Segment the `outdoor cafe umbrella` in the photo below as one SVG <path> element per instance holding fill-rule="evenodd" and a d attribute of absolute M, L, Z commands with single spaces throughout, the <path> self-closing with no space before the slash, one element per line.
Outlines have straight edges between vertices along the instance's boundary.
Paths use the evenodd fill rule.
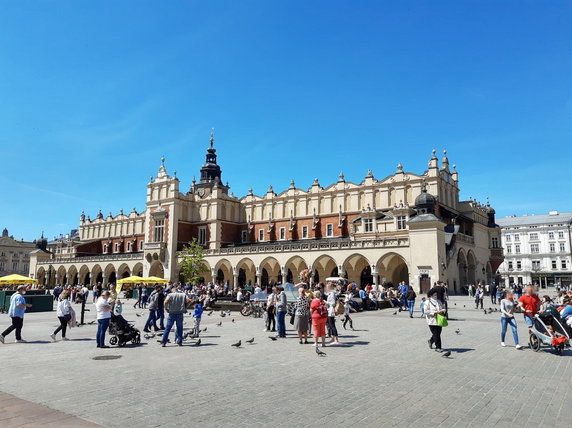
<path fill-rule="evenodd" d="M 36 280 L 31 278 L 16 274 L 12 274 L 0 278 L 0 285 L 4 285 L 25 284 L 36 284 L 39 282 Z"/>

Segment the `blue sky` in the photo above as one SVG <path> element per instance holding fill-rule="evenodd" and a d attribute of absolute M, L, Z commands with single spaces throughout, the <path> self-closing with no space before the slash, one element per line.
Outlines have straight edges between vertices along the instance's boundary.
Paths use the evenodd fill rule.
<path fill-rule="evenodd" d="M 251 185 L 259 195 L 272 184 L 277 192 L 287 188 L 292 177 L 300 188 L 308 188 L 316 176 L 324 186 L 336 180 L 341 170 L 348 180 L 360 182 L 370 168 L 378 179 L 393 173 L 399 161 L 409 171 L 422 174 L 433 149 L 446 150 L 459 171 L 462 198 L 490 199 L 500 215 L 572 210 L 570 168 L 572 164 L 572 3 L 563 1 L 222 1 L 16 1 L 0 3 L 0 227 L 7 227 L 16 238 L 35 239 L 43 229 L 50 238 L 77 226 L 82 209 L 93 218 L 101 207 L 104 212 L 145 208 L 146 183 L 157 171 L 163 154 L 169 172 L 176 170 L 184 192 L 202 165 L 211 127 L 216 128 L 216 145 L 224 177 L 235 194 L 243 196 Z"/>

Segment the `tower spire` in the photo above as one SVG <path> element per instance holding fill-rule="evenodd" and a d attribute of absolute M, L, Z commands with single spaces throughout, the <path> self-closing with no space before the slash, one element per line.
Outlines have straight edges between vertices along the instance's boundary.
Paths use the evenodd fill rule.
<path fill-rule="evenodd" d="M 215 127 L 211 128 L 210 141 L 210 147 L 213 148 L 215 139 L 214 138 L 214 128 Z"/>

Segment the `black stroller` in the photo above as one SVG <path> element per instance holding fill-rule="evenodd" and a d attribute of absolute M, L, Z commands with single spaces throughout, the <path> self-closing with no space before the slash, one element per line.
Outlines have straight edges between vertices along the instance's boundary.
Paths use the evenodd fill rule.
<path fill-rule="evenodd" d="M 125 346 L 126 343 L 130 341 L 134 344 L 138 344 L 141 342 L 140 331 L 120 315 L 116 315 L 112 313 L 109 328 L 110 337 L 109 342 L 112 345 L 117 345 L 121 347 Z"/>

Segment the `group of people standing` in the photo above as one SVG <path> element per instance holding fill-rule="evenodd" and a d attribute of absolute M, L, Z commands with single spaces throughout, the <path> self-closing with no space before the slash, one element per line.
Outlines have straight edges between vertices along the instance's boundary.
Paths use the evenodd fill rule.
<path fill-rule="evenodd" d="M 349 306 L 349 302 L 342 304 L 338 299 L 339 295 L 339 291 L 331 284 L 326 285 L 323 295 L 320 290 L 311 291 L 306 289 L 306 284 L 301 283 L 297 286 L 299 295 L 295 303 L 295 307 L 291 322 L 296 330 L 298 335 L 300 344 L 308 344 L 308 332 L 312 329 L 314 340 L 314 345 L 318 346 L 320 340 L 323 347 L 326 347 L 326 326 L 331 339 L 329 344 L 340 344 L 336 324 L 336 312 L 343 304 L 344 318 L 344 329 L 346 323 L 349 322 L 352 329 L 353 325 L 349 315 L 350 311 Z"/>

